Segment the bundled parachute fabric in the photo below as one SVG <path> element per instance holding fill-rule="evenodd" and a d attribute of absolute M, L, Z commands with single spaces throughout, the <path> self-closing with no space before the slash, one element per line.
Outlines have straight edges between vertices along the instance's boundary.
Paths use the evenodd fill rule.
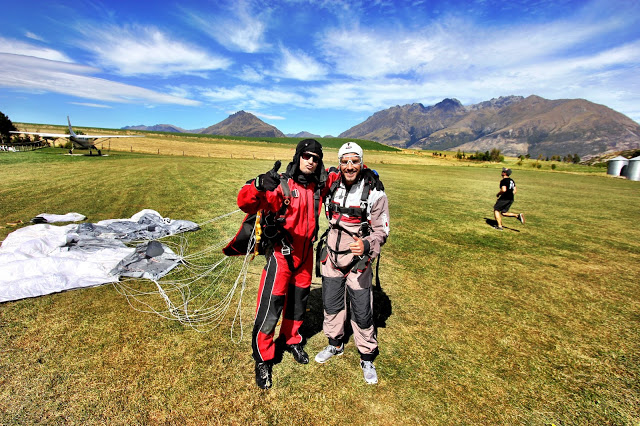
<path fill-rule="evenodd" d="M 62 215 L 43 213 L 31 219 L 32 223 L 47 223 L 70 222 L 76 222 L 81 221 L 86 219 L 86 216 L 78 213 L 73 212 Z"/>
<path fill-rule="evenodd" d="M 78 225 L 77 233 L 82 236 L 101 236 L 118 239 L 124 241 L 145 240 L 158 239 L 168 235 L 172 235 L 188 231 L 194 231 L 199 229 L 199 225 L 193 222 L 184 220 L 172 220 L 168 218 L 163 218 L 156 210 L 145 209 L 132 216 L 131 219 L 113 219 L 101 221 L 95 224 L 85 223 Z"/>
<path fill-rule="evenodd" d="M 143 210 L 130 218 L 103 221 L 96 224 L 85 223 L 78 225 L 55 226 L 47 224 L 37 224 L 25 227 L 10 233 L 0 246 L 0 302 L 15 300 L 43 295 L 75 288 L 88 287 L 117 281 L 127 265 L 118 266 L 126 257 L 135 255 L 137 248 L 127 247 L 125 243 L 136 240 L 153 239 L 186 231 L 200 229 L 196 223 L 187 221 L 176 221 L 164 218 L 158 212 L 151 210 Z M 148 274 L 156 279 L 176 266 L 181 258 L 174 254 L 170 260 L 175 266 L 166 265 L 157 269 L 155 263 L 145 259 L 150 267 Z M 131 258 L 136 267 L 129 265 L 129 273 L 135 268 L 139 274 L 143 262 Z M 173 251 L 163 248 L 162 253 L 166 257 L 161 261 L 168 262 Z"/>
<path fill-rule="evenodd" d="M 156 241 L 151 241 L 146 243 L 138 245 L 134 252 L 122 259 L 118 264 L 110 273 L 122 277 L 143 278 L 151 280 L 158 280 L 180 264 L 181 257 L 176 254 L 169 248 Z"/>

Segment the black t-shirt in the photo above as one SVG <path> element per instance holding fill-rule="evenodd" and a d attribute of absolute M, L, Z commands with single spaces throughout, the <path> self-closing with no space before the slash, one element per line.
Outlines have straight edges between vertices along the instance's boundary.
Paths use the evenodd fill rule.
<path fill-rule="evenodd" d="M 505 193 L 501 194 L 500 198 L 503 199 L 508 199 L 513 200 L 514 198 L 513 190 L 515 187 L 515 182 L 510 178 L 508 177 L 501 180 L 499 185 L 501 189 L 504 185 L 507 189 Z"/>

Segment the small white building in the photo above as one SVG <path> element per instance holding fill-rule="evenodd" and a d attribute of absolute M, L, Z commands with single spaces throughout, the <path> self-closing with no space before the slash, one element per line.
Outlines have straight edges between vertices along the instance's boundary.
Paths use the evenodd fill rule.
<path fill-rule="evenodd" d="M 625 176 L 630 180 L 636 181 L 640 181 L 640 156 L 638 156 L 628 160 L 628 164 L 626 170 Z"/>
<path fill-rule="evenodd" d="M 609 160 L 608 159 L 607 172 L 608 175 L 617 176 L 626 176 L 626 170 L 630 161 L 622 156 L 618 156 Z"/>

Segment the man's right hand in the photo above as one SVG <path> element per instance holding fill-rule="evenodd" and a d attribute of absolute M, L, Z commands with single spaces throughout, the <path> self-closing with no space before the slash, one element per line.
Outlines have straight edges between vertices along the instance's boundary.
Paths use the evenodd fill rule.
<path fill-rule="evenodd" d="M 260 191 L 272 191 L 276 189 L 280 183 L 280 178 L 277 172 L 280 167 L 281 163 L 278 159 L 274 165 L 272 169 L 266 173 L 257 176 L 255 180 L 255 187 Z"/>

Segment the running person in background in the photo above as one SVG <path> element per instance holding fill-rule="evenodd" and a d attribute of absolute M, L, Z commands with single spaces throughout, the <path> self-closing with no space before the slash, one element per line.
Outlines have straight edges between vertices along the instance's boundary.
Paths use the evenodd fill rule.
<path fill-rule="evenodd" d="M 525 219 L 523 213 L 509 213 L 508 211 L 514 201 L 514 196 L 517 191 L 516 183 L 510 177 L 512 170 L 508 168 L 503 168 L 501 174 L 502 178 L 499 184 L 500 189 L 496 196 L 498 199 L 494 206 L 494 214 L 497 224 L 495 227 L 498 230 L 503 230 L 502 221 L 502 217 L 515 217 L 523 224 L 525 223 Z"/>
<path fill-rule="evenodd" d="M 329 344 L 314 357 L 317 363 L 326 363 L 330 358 L 344 354 L 344 334 L 347 311 L 346 300 L 350 301 L 351 321 L 355 344 L 360 356 L 360 363 L 366 383 L 375 384 L 379 380 L 373 362 L 379 353 L 376 331 L 373 319 L 372 262 L 378 255 L 389 234 L 389 212 L 387 196 L 377 174 L 363 165 L 363 150 L 355 142 L 348 142 L 339 149 L 339 171 L 330 171 L 324 192 L 328 194 L 324 200 L 329 222 L 326 246 L 328 252 L 320 255 L 322 274 L 322 293 L 324 313 L 323 329 Z"/>
<path fill-rule="evenodd" d="M 305 312 L 311 284 L 313 265 L 313 244 L 317 235 L 318 226 L 317 221 L 321 206 L 321 193 L 326 175 L 322 161 L 323 154 L 321 144 L 313 139 L 305 139 L 298 143 L 295 154 L 284 175 L 288 188 L 289 195 L 285 195 L 280 176 L 273 170 L 248 181 L 239 192 L 237 201 L 240 208 L 249 215 L 261 210 L 268 212 L 278 212 L 286 205 L 282 218 L 281 232 L 267 256 L 267 263 L 263 271 L 258 291 L 257 307 L 252 336 L 252 344 L 256 383 L 261 389 L 269 389 L 272 385 L 272 370 L 276 349 L 274 338 L 276 326 L 283 311 L 284 315 L 280 328 L 278 340 L 299 364 L 308 364 L 309 358 L 302 346 L 303 339 L 299 332 Z"/>

